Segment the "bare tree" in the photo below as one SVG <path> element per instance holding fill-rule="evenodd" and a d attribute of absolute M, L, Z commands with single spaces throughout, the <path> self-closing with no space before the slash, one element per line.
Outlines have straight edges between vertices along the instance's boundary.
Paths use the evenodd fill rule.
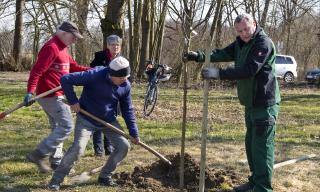
<path fill-rule="evenodd" d="M 140 59 L 138 72 L 137 77 L 140 78 L 142 77 L 145 67 L 146 58 L 150 57 L 149 56 L 148 54 L 150 35 L 150 7 L 150 0 L 145 0 L 143 4 L 143 8 L 141 21 L 142 27 L 141 44 Z"/>
<path fill-rule="evenodd" d="M 140 51 L 140 44 L 141 46 L 140 37 L 141 24 L 142 10 L 142 0 L 134 0 L 134 11 L 133 28 L 133 33 L 132 46 L 136 47 L 133 50 L 133 55 L 131 56 L 132 60 L 133 70 L 134 71 L 133 78 L 135 77 L 138 67 Z"/>
<path fill-rule="evenodd" d="M 112 34 L 115 34 L 121 37 L 123 37 L 123 28 L 124 10 L 125 0 L 109 0 L 108 2 L 107 9 L 105 15 L 105 19 L 104 17 L 101 21 L 101 27 L 103 35 L 103 40 L 104 42 L 105 41 L 106 37 Z M 105 43 L 103 42 L 103 43 L 104 45 Z"/>
<path fill-rule="evenodd" d="M 266 21 L 269 8 L 270 2 L 270 0 L 265 0 L 264 9 L 261 17 L 260 24 L 261 27 L 264 28 L 266 24 Z"/>
<path fill-rule="evenodd" d="M 75 46 L 76 50 L 76 57 L 75 57 L 78 63 L 84 64 L 88 63 L 88 55 L 86 45 L 87 47 L 87 20 L 89 4 L 90 0 L 78 0 L 75 5 L 77 8 L 76 12 L 77 20 L 77 24 L 80 32 L 84 37 L 83 39 L 79 39 Z"/>
<path fill-rule="evenodd" d="M 25 1 L 23 0 L 16 0 L 16 9 L 15 28 L 14 33 L 13 48 L 12 53 L 16 68 L 16 70 L 20 70 L 22 69 L 21 64 L 21 58 L 22 44 L 22 40 L 23 22 L 23 9 Z"/>

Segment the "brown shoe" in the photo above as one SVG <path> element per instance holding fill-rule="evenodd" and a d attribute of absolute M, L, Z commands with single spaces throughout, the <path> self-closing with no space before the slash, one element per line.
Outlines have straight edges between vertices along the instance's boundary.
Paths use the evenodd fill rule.
<path fill-rule="evenodd" d="M 45 162 L 45 156 L 41 154 L 41 152 L 37 149 L 33 151 L 28 154 L 27 155 L 26 157 L 28 161 L 35 164 L 38 168 L 41 173 L 47 173 L 51 171 L 51 169 Z"/>

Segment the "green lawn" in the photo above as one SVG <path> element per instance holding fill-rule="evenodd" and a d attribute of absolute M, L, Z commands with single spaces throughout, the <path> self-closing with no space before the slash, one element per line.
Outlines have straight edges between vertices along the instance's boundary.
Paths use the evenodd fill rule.
<path fill-rule="evenodd" d="M 25 161 L 25 155 L 32 150 L 49 132 L 47 118 L 37 103 L 30 107 L 20 109 L 0 122 L 0 191 L 45 191 L 46 184 L 50 178 L 50 174 L 39 174 L 35 166 Z M 297 88 L 293 89 L 281 89 L 282 98 L 281 109 L 278 121 L 276 144 L 276 157 L 278 161 L 309 153 L 315 153 L 319 155 L 320 149 L 320 90 L 315 88 Z M 133 98 L 139 125 L 141 140 L 163 153 L 180 152 L 180 146 L 182 107 L 182 89 L 160 87 L 159 101 L 154 112 L 150 117 L 144 118 L 142 114 L 143 97 L 145 85 L 133 85 Z M 214 145 L 228 145 L 243 146 L 245 130 L 243 116 L 243 107 L 239 105 L 235 89 L 211 88 L 209 98 L 209 110 L 208 143 Z M 199 89 L 190 89 L 188 93 L 188 103 L 187 147 L 199 149 L 201 133 L 202 111 L 202 102 L 203 90 Z M 25 91 L 26 81 L 0 81 L 0 111 L 4 111 L 22 101 Z M 133 155 L 139 147 L 135 147 L 127 158 L 116 171 L 130 171 L 136 166 L 133 162 L 141 162 L 146 165 L 157 159 L 151 156 L 145 157 L 141 155 Z M 78 173 L 100 165 L 103 161 L 93 156 L 92 145 L 90 141 L 85 155 L 75 167 Z M 105 188 L 95 185 L 95 179 L 92 182 L 84 185 L 67 187 L 64 191 L 106 191 Z M 279 187 L 289 187 L 288 184 L 274 183 Z M 69 146 L 72 141 L 72 135 L 67 141 L 65 146 Z M 319 179 L 311 186 L 319 186 Z M 132 191 L 132 189 L 121 189 L 121 191 Z M 106 189 L 110 191 L 117 191 L 117 189 Z M 242 152 L 240 158 L 245 158 Z M 124 120 L 120 119 L 122 125 Z M 239 160 L 239 157 L 232 157 Z"/>

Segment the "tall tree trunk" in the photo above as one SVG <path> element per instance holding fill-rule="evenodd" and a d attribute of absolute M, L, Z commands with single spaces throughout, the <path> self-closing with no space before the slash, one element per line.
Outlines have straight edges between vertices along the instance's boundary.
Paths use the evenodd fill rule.
<path fill-rule="evenodd" d="M 159 62 L 160 62 L 161 58 L 162 47 L 163 43 L 164 32 L 165 26 L 165 18 L 167 14 L 168 4 L 168 0 L 164 0 L 163 2 L 162 11 L 160 15 L 159 23 L 156 37 L 158 37 L 157 42 L 157 44 L 155 53 L 155 60 Z"/>
<path fill-rule="evenodd" d="M 132 12 L 132 7 L 131 0 L 129 0 L 128 3 L 128 20 L 129 26 L 128 30 L 129 30 L 128 32 L 129 36 L 128 41 L 129 41 L 128 45 L 129 55 L 130 67 L 131 69 L 135 68 L 133 66 L 133 62 L 132 62 L 134 59 L 134 55 L 133 38 L 133 24 L 132 19 L 133 19 L 131 14 Z"/>
<path fill-rule="evenodd" d="M 148 55 L 150 31 L 150 0 L 145 0 L 144 2 L 142 16 L 141 24 L 142 28 L 141 46 L 140 57 L 139 67 L 137 77 L 140 79 L 143 75 L 145 69 L 145 65 L 146 59 L 150 55 Z"/>
<path fill-rule="evenodd" d="M 88 8 L 90 0 L 80 0 L 76 1 L 76 6 L 78 9 L 76 10 L 77 22 L 78 27 L 80 32 L 84 37 L 83 39 L 79 39 L 75 45 L 76 57 L 76 61 L 79 63 L 83 64 L 87 64 L 88 62 L 88 55 L 87 51 L 88 49 L 86 48 L 87 44 L 86 40 L 87 34 L 87 24 Z"/>
<path fill-rule="evenodd" d="M 126 0 L 109 0 L 108 3 L 107 12 L 106 10 L 105 18 L 101 19 L 101 27 L 103 35 L 103 43 L 104 47 L 106 46 L 105 41 L 107 36 L 114 34 L 118 35 L 119 37 L 123 37 L 123 29 L 122 31 L 123 25 L 122 27 L 124 16 L 124 7 Z"/>
<path fill-rule="evenodd" d="M 265 0 L 264 10 L 263 11 L 260 23 L 260 26 L 263 28 L 265 28 L 267 15 L 269 9 L 270 1 L 271 0 Z"/>
<path fill-rule="evenodd" d="M 134 48 L 133 61 L 131 61 L 133 64 L 133 78 L 135 78 L 138 68 L 139 59 L 140 51 L 140 29 L 141 25 L 142 9 L 142 0 L 134 0 L 134 16 L 133 35 L 133 44 Z"/>
<path fill-rule="evenodd" d="M 151 6 L 150 13 L 150 29 L 149 46 L 149 59 L 151 60 L 155 59 L 153 57 L 154 38 L 155 34 L 155 18 L 156 2 L 154 1 L 149 2 L 151 3 L 150 6 Z"/>
<path fill-rule="evenodd" d="M 12 54 L 15 64 L 15 70 L 22 70 L 21 62 L 22 40 L 23 22 L 23 9 L 25 1 L 23 0 L 16 0 L 16 10 L 15 27 L 14 34 L 13 47 Z"/>

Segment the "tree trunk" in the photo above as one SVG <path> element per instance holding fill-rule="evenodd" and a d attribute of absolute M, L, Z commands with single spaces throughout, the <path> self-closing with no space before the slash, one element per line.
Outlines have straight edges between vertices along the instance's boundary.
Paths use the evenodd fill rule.
<path fill-rule="evenodd" d="M 128 42 L 129 40 L 128 46 L 129 54 L 130 68 L 133 69 L 133 61 L 132 63 L 134 56 L 133 58 L 134 53 L 133 40 L 133 29 L 132 14 L 131 16 L 132 9 L 131 0 L 129 0 L 128 3 L 128 20 L 129 26 L 128 31 L 129 29 L 128 33 L 129 35 Z"/>
<path fill-rule="evenodd" d="M 133 71 L 133 78 L 135 77 L 138 69 L 139 58 L 140 52 L 140 29 L 141 25 L 142 9 L 142 0 L 134 0 L 134 16 L 133 35 L 133 44 L 134 48 L 133 59 L 131 62 L 133 63 L 133 68 L 132 73 Z"/>
<path fill-rule="evenodd" d="M 25 1 L 23 0 L 16 0 L 16 11 L 15 26 L 14 35 L 13 46 L 12 55 L 15 63 L 14 66 L 15 70 L 22 70 L 21 61 L 22 36 L 23 26 L 23 9 Z"/>
<path fill-rule="evenodd" d="M 104 47 L 106 46 L 105 41 L 107 36 L 114 34 L 115 34 L 122 38 L 123 36 L 123 29 L 122 31 L 123 25 L 122 27 L 124 16 L 124 11 L 123 11 L 126 0 L 109 0 L 107 10 L 104 19 L 101 19 L 101 27 L 103 35 L 103 43 Z"/>
<path fill-rule="evenodd" d="M 182 116 L 181 133 L 181 150 L 180 154 L 179 181 L 179 187 L 181 191 L 183 191 L 184 185 L 184 166 L 185 144 L 186 128 L 187 122 L 187 109 L 188 79 L 188 69 L 187 62 L 180 66 L 182 66 L 181 70 L 183 73 L 184 80 L 183 83 L 183 112 Z M 184 40 L 185 43 L 184 48 L 184 52 L 189 52 L 191 33 L 191 29 L 193 21 L 194 10 L 192 4 L 192 2 L 187 1 L 189 0 L 185 0 L 183 1 L 184 5 L 184 13 L 185 13 L 182 31 L 184 31 L 185 37 L 187 41 Z"/>
<path fill-rule="evenodd" d="M 80 0 L 76 1 L 76 7 L 79 9 L 76 9 L 77 23 L 77 25 L 81 34 L 82 34 L 84 38 L 82 39 L 78 39 L 77 43 L 75 44 L 76 58 L 75 58 L 78 63 L 83 64 L 87 64 L 88 62 L 88 49 L 86 48 L 87 44 L 86 40 L 87 34 L 87 24 L 88 8 L 90 0 Z"/>
<path fill-rule="evenodd" d="M 261 17 L 260 26 L 263 28 L 265 28 L 267 15 L 269 9 L 270 1 L 271 0 L 265 0 L 265 3 L 263 12 Z"/>
<path fill-rule="evenodd" d="M 140 79 L 143 75 L 145 69 L 145 65 L 146 59 L 150 55 L 148 55 L 150 31 L 150 0 L 145 0 L 144 2 L 142 16 L 141 24 L 142 28 L 141 46 L 140 57 L 139 67 L 137 77 Z"/>
<path fill-rule="evenodd" d="M 150 29 L 149 46 L 149 59 L 152 60 L 153 60 L 153 50 L 154 44 L 155 28 L 155 18 L 156 2 L 154 1 L 149 2 L 151 3 L 150 18 Z"/>
<path fill-rule="evenodd" d="M 158 37 L 157 42 L 157 44 L 155 52 L 155 60 L 159 62 L 161 61 L 161 56 L 163 41 L 164 32 L 165 24 L 165 18 L 167 14 L 168 2 L 168 0 L 164 0 L 162 8 L 162 11 L 160 15 L 159 23 L 156 37 Z"/>

